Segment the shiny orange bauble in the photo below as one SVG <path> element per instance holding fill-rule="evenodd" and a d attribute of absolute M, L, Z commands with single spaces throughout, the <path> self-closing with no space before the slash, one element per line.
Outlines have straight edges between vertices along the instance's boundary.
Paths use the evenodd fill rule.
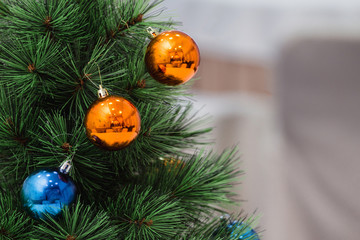
<path fill-rule="evenodd" d="M 148 45 L 145 57 L 145 61 L 149 74 L 156 80 L 161 83 L 168 85 L 173 86 L 185 83 L 193 77 L 197 71 L 200 63 L 200 53 L 198 47 L 192 38 L 183 32 L 177 31 L 166 31 L 156 36 Z"/>
<path fill-rule="evenodd" d="M 85 119 L 86 134 L 92 143 L 104 149 L 115 151 L 127 147 L 139 134 L 141 124 L 140 115 L 136 107 L 131 102 L 121 97 L 112 95 L 96 100 L 90 107 L 87 112 Z"/>

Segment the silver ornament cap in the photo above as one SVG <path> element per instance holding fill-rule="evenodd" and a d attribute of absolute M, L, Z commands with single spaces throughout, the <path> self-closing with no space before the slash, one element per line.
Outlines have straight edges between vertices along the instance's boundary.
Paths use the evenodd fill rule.
<path fill-rule="evenodd" d="M 104 98 L 108 96 L 109 96 L 109 94 L 107 90 L 108 89 L 103 88 L 102 85 L 99 85 L 98 96 L 100 98 Z"/>
<path fill-rule="evenodd" d="M 69 174 L 72 167 L 72 162 L 71 160 L 67 160 L 63 162 L 60 167 L 60 172 L 64 174 Z"/>

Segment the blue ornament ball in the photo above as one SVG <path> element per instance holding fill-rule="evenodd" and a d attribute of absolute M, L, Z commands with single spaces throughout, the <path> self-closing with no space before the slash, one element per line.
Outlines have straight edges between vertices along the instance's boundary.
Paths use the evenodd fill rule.
<path fill-rule="evenodd" d="M 32 218 L 37 220 L 41 219 L 45 219 L 45 214 L 49 214 L 53 217 L 57 217 L 60 215 L 63 208 L 72 204 L 76 198 L 76 187 L 71 177 L 60 172 L 58 168 L 48 169 L 43 169 L 33 172 L 31 175 L 27 177 L 23 184 L 21 192 L 21 197 L 22 205 Z"/>
<path fill-rule="evenodd" d="M 250 227 L 246 227 L 246 232 L 241 235 L 240 235 L 234 232 L 236 228 L 240 228 L 240 229 L 244 227 L 242 222 L 239 225 L 238 221 L 233 221 L 228 225 L 228 229 L 232 230 L 231 235 L 229 235 L 233 238 L 237 239 L 256 240 L 260 240 L 257 233 L 251 228 Z M 234 229 L 234 225 L 236 226 Z"/>

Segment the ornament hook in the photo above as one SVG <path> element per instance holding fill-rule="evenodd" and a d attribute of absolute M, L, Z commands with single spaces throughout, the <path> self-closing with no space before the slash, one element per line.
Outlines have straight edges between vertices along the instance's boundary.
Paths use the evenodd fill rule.
<path fill-rule="evenodd" d="M 149 27 L 146 29 L 149 34 L 150 34 L 152 38 L 154 38 L 158 35 L 156 31 L 151 27 Z"/>

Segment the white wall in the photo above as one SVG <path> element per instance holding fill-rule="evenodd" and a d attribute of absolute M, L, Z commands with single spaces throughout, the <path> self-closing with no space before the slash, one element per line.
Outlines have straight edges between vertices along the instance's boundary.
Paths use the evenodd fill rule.
<path fill-rule="evenodd" d="M 163 4 L 169 9 L 168 14 L 183 22 L 181 29 L 188 33 L 198 42 L 202 51 L 225 55 L 238 59 L 247 59 L 271 62 L 277 54 L 283 43 L 292 38 L 303 35 L 360 35 L 360 1 L 356 0 L 235 0 L 168 0 Z"/>

